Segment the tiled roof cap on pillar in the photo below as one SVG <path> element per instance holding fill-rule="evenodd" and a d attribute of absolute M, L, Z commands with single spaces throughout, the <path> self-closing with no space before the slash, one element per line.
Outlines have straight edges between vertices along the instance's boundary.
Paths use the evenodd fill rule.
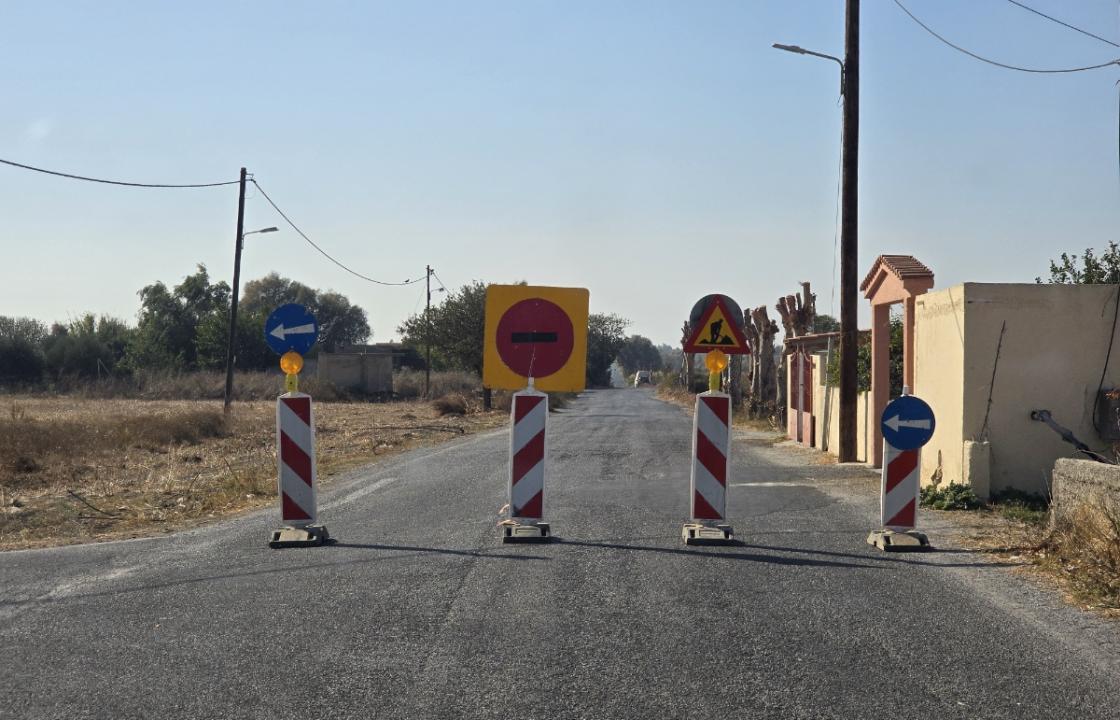
<path fill-rule="evenodd" d="M 933 286 L 934 274 L 929 268 L 912 256 L 908 255 L 880 255 L 875 261 L 860 287 L 865 297 L 874 304 L 900 302 L 906 298 L 926 292 Z"/>

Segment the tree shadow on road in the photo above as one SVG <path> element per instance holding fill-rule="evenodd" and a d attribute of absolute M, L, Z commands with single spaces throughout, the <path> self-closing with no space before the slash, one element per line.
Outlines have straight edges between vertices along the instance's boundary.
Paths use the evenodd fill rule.
<path fill-rule="evenodd" d="M 592 541 L 569 540 L 556 536 L 553 541 L 559 545 L 659 553 L 675 555 L 698 556 L 720 559 L 749 561 L 780 565 L 880 569 L 899 563 L 935 567 L 958 568 L 972 567 L 981 568 L 993 568 L 1014 567 L 1018 564 L 989 561 L 967 562 L 942 562 L 930 561 L 928 553 L 863 554 L 752 543 L 736 540 L 730 544 L 684 547 L 673 547 L 626 544 L 610 540 Z M 789 557 L 770 553 L 789 553 L 838 559 L 818 559 L 811 557 Z M 727 551 L 729 548 L 752 549 L 760 552 Z M 660 536 L 642 539 L 658 540 L 675 538 L 675 536 Z M 956 550 L 935 551 L 947 554 L 961 554 Z"/>
<path fill-rule="evenodd" d="M 551 558 L 543 556 L 496 552 L 487 549 L 469 550 L 461 550 L 445 548 L 377 543 L 357 543 L 333 542 L 323 547 L 400 551 L 421 554 L 428 553 L 481 558 L 486 559 L 527 560 L 550 560 Z"/>
<path fill-rule="evenodd" d="M 16 600 L 0 600 L 0 609 L 62 603 L 94 598 L 115 596 L 176 587 L 302 571 L 309 571 L 417 557 L 433 554 L 488 559 L 524 561 L 546 561 L 552 558 L 536 555 L 494 552 L 485 549 L 471 550 L 402 545 L 343 543 L 329 543 L 315 548 L 321 551 L 330 548 L 366 549 L 387 551 L 399 554 L 345 560 L 307 563 L 200 576 L 92 592 L 72 593 L 56 597 L 41 597 Z M 307 552 L 308 548 L 290 548 L 286 549 Z M 269 554 L 279 557 L 279 551 L 273 550 Z"/>
<path fill-rule="evenodd" d="M 677 548 L 643 545 L 629 545 L 620 543 L 570 540 L 556 537 L 553 543 L 560 545 L 630 551 L 659 553 L 663 554 L 711 558 L 716 559 L 746 561 L 780 565 L 880 569 L 879 565 L 807 558 L 788 557 L 774 555 L 729 551 L 729 548 L 757 547 L 761 550 L 763 546 L 749 546 L 740 541 L 734 541 L 730 544 L 721 546 L 698 546 L 686 548 Z M 870 558 L 853 556 L 865 561 Z"/>

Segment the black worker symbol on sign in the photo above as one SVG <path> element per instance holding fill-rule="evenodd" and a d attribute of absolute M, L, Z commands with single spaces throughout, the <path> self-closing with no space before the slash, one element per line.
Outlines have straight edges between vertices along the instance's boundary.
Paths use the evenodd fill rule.
<path fill-rule="evenodd" d="M 710 344 L 716 345 L 721 344 L 722 328 L 724 321 L 725 320 L 721 319 L 715 321 L 710 324 L 710 338 L 707 342 Z M 730 338 L 726 339 L 730 342 Z"/>

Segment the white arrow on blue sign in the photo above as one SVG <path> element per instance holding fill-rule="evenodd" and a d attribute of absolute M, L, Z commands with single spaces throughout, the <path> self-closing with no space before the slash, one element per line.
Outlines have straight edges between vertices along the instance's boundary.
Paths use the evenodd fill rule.
<path fill-rule="evenodd" d="M 318 339 L 318 325 L 313 315 L 302 305 L 291 303 L 276 308 L 267 319 L 265 325 L 265 338 L 271 348 L 279 355 L 292 350 L 301 355 L 306 354 Z"/>
<path fill-rule="evenodd" d="M 929 405 L 915 396 L 906 395 L 898 398 L 889 403 L 882 414 L 881 425 L 883 437 L 891 446 L 901 450 L 912 450 L 923 446 L 929 442 L 935 429 L 935 417 Z"/>

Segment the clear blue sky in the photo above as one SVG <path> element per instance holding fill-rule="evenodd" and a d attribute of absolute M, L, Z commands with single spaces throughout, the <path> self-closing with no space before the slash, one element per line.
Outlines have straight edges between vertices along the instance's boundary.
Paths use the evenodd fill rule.
<path fill-rule="evenodd" d="M 744 306 L 771 305 L 803 279 L 814 282 L 822 312 L 832 307 L 834 223 L 841 115 L 835 64 L 770 49 L 777 41 L 842 55 L 843 2 L 819 0 L 711 2 L 214 2 L 92 2 L 7 3 L 1 14 L 4 112 L 0 116 L 0 157 L 76 173 L 152 182 L 199 182 L 234 179 L 243 164 L 303 229 L 338 258 L 367 275 L 392 280 L 421 276 L 428 262 L 450 288 L 475 280 L 589 287 L 593 312 L 615 312 L 633 320 L 632 331 L 675 345 L 691 304 L 707 292 L 727 292 Z M 1063 76 L 1028 75 L 983 65 L 935 41 L 887 0 L 863 0 L 860 273 L 882 252 L 914 254 L 934 269 L 940 288 L 964 281 L 1031 282 L 1061 250 L 1105 246 L 1120 222 L 1116 68 Z M 174 284 L 201 262 L 218 278 L 230 280 L 237 189 L 145 190 L 92 185 L 0 167 L 0 314 L 61 321 L 89 310 L 135 320 L 138 288 L 157 279 Z M 1002 0 L 907 0 L 912 11 L 950 39 L 1001 61 L 1041 67 L 1083 66 L 1120 57 L 1120 50 L 1047 22 Z M 348 276 L 286 230 L 246 239 L 243 279 L 275 271 L 316 287 L 337 289 L 368 310 L 375 340 L 390 339 L 401 319 L 422 307 L 422 286 L 383 289 Z M 1027 0 L 1029 4 L 1120 43 L 1116 1 Z M 282 224 L 261 197 L 249 193 L 246 229 Z"/>

